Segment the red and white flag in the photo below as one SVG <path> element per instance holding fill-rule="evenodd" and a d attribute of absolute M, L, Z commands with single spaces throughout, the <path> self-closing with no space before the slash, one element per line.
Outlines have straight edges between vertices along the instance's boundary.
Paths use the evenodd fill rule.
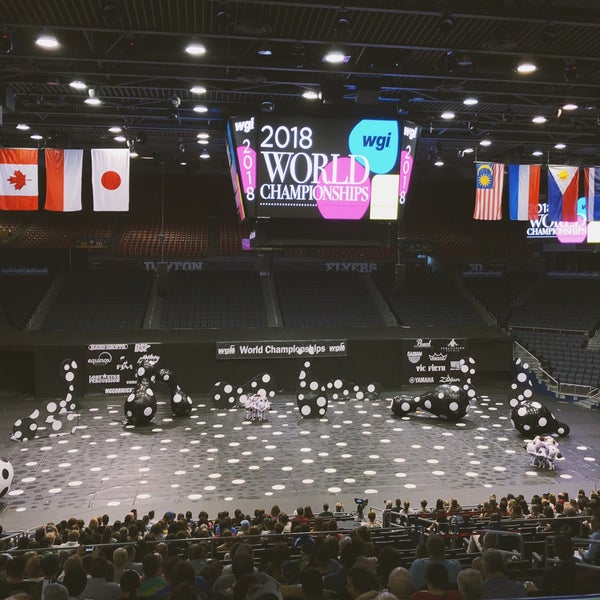
<path fill-rule="evenodd" d="M 9 210 L 32 211 L 38 209 L 38 149 L 7 149 L 0 149 L 0 210 Z"/>
<path fill-rule="evenodd" d="M 50 211 L 69 212 L 82 210 L 82 202 L 81 198 L 83 150 L 75 149 L 46 149 L 44 153 L 46 169 L 46 190 L 45 209 Z"/>
<path fill-rule="evenodd" d="M 91 149 L 92 165 L 92 175 L 93 205 L 94 211 L 129 211 L 129 187 L 130 155 L 128 149 Z"/>

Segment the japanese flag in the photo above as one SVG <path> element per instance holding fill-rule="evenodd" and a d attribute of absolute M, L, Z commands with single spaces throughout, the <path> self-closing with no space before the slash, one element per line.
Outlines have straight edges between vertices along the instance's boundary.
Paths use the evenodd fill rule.
<path fill-rule="evenodd" d="M 0 210 L 38 210 L 38 149 L 0 149 Z"/>
<path fill-rule="evenodd" d="M 91 149 L 92 165 L 92 175 L 93 205 L 94 211 L 129 211 L 129 185 L 130 157 L 128 149 Z"/>

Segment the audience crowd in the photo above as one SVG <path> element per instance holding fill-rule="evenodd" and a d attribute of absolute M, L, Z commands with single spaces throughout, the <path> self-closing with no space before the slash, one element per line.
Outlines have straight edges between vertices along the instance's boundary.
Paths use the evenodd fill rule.
<path fill-rule="evenodd" d="M 490 497 L 483 505 L 464 509 L 456 499 L 438 499 L 433 510 L 424 499 L 414 510 L 408 501 L 389 501 L 381 508 L 371 507 L 363 520 L 346 512 L 339 501 L 332 511 L 327 503 L 315 515 L 310 506 L 298 507 L 289 515 L 276 505 L 247 514 L 237 508 L 232 514 L 223 510 L 212 520 L 204 510 L 198 514 L 166 512 L 160 519 L 152 511 L 140 516 L 135 509 L 116 522 L 107 515 L 85 521 L 74 517 L 21 534 L 0 531 L 0 599 L 25 600 L 107 600 L 149 598 L 176 600 L 465 600 L 581 595 L 600 592 L 600 493 L 580 491 L 574 499 L 566 493 L 535 495 L 527 502 L 523 496 Z M 503 547 L 508 534 L 528 530 L 544 538 L 542 556 L 526 556 L 513 548 Z"/>

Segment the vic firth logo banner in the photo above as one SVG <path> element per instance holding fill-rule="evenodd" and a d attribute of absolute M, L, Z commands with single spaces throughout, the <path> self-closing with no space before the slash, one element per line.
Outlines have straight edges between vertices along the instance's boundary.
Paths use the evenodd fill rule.
<path fill-rule="evenodd" d="M 411 385 L 435 385 L 443 383 L 458 383 L 464 378 L 460 366 L 460 360 L 466 356 L 468 340 L 459 338 L 418 338 L 411 340 L 406 340 L 402 343 L 405 349 L 403 353 L 402 376 L 403 383 Z"/>

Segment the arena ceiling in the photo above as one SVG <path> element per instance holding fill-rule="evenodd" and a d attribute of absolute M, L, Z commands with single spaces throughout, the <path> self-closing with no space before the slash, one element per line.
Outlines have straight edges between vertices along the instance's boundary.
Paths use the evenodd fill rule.
<path fill-rule="evenodd" d="M 283 0 L 3 0 L 0 48 L 0 80 L 3 115 L 0 142 L 3 146 L 110 147 L 130 143 L 140 155 L 171 165 L 184 161 L 215 172 L 226 168 L 225 121 L 228 116 L 271 112 L 282 115 L 398 117 L 423 126 L 418 151 L 420 162 L 433 165 L 435 156 L 442 156 L 447 174 L 472 176 L 472 157 L 510 162 L 568 162 L 572 164 L 597 164 L 600 160 L 600 4 L 595 0 L 349 0 L 342 3 Z M 55 49 L 38 48 L 34 41 L 41 32 L 53 33 L 61 44 Z M 333 43 L 343 50 L 344 62 L 330 65 L 321 58 Z M 517 63 L 525 57 L 536 62 L 538 70 L 525 76 L 516 72 Z M 192 39 L 205 45 L 206 53 L 192 57 L 183 50 Z M 121 126 L 127 142 L 116 142 L 108 127 Z M 197 133 L 209 133 L 208 145 L 197 144 Z M 96 107 L 83 102 L 92 94 L 102 102 Z M 88 88 L 75 90 L 69 82 L 82 80 Z M 207 88 L 203 95 L 190 91 L 194 85 Z M 316 92 L 317 100 L 303 98 L 305 91 Z M 198 159 L 204 149 L 212 155 L 208 161 Z M 443 119 L 443 112 L 455 113 L 454 119 Z M 466 98 L 476 98 L 477 104 L 465 105 Z M 486 148 L 479 143 L 486 138 L 493 143 Z M 30 126 L 26 132 L 15 127 L 22 123 Z M 544 117 L 545 123 L 533 123 L 533 117 Z M 200 104 L 207 112 L 193 111 Z M 35 132 L 43 139 L 30 139 Z"/>

